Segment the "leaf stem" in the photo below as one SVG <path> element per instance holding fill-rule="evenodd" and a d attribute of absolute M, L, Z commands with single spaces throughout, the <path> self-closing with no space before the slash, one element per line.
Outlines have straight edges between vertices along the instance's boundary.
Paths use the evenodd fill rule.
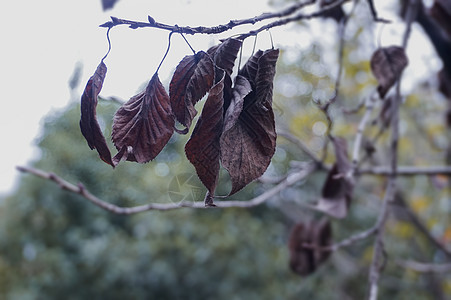
<path fill-rule="evenodd" d="M 101 60 L 103 62 L 109 54 L 111 50 L 112 46 L 111 47 L 111 42 L 109 34 L 112 27 L 109 27 L 106 34 L 107 39 L 108 43 L 108 50 L 107 52 Z"/>
<path fill-rule="evenodd" d="M 173 31 L 169 33 L 168 40 L 168 46 L 166 51 L 155 72 L 155 74 L 157 74 L 162 64 L 166 58 L 169 52 L 171 44 L 171 39 L 173 33 L 174 33 Z"/>

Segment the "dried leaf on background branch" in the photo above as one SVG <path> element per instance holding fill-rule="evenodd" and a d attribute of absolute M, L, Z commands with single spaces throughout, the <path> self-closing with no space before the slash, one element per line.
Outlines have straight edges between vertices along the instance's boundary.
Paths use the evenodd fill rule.
<path fill-rule="evenodd" d="M 104 136 L 100 128 L 96 115 L 96 109 L 98 101 L 98 96 L 102 88 L 107 70 L 107 68 L 103 61 L 100 62 L 93 76 L 90 77 L 81 98 L 81 111 L 80 128 L 83 135 L 87 141 L 89 146 L 92 150 L 96 149 L 101 159 L 107 163 L 114 167 L 112 160 L 110 151 L 108 147 Z"/>
<path fill-rule="evenodd" d="M 451 2 L 448 0 L 435 0 L 432 6 L 429 11 L 429 12 L 431 16 L 439 25 L 446 33 L 448 36 L 448 38 L 451 38 L 451 24 L 450 20 L 451 16 Z"/>
<path fill-rule="evenodd" d="M 384 98 L 389 89 L 393 86 L 400 77 L 403 71 L 408 63 L 408 59 L 403 48 L 398 46 L 391 46 L 389 47 L 379 48 L 373 53 L 370 64 L 371 64 L 371 69 L 379 84 L 377 89 L 380 96 L 380 98 Z"/>
<path fill-rule="evenodd" d="M 322 14 L 325 17 L 334 19 L 337 23 L 338 23 L 343 19 L 345 15 L 341 5 L 338 5 Z M 323 8 L 333 4 L 339 0 L 320 0 L 320 7 Z"/>
<path fill-rule="evenodd" d="M 236 117 L 237 111 L 229 113 L 227 120 L 236 119 L 236 123 L 225 125 L 229 129 L 223 132 L 220 143 L 221 147 L 221 159 L 222 165 L 226 168 L 230 175 L 232 182 L 232 188 L 230 195 L 235 193 L 263 174 L 267 168 L 275 151 L 276 137 L 274 118 L 274 114 L 272 109 L 273 81 L 275 74 L 275 68 L 277 60 L 279 54 L 279 50 L 266 50 L 258 59 L 257 72 L 251 77 L 246 77 L 251 84 L 253 90 L 244 99 L 243 108 L 237 119 Z"/>
<path fill-rule="evenodd" d="M 220 165 L 219 163 L 220 149 L 220 137 L 222 132 L 223 122 L 223 99 L 224 73 L 222 70 L 217 72 L 222 74 L 221 79 L 211 88 L 210 92 L 202 111 L 201 115 L 189 140 L 185 146 L 185 152 L 188 159 L 195 167 L 198 177 L 207 189 L 211 196 L 214 194 L 218 181 Z"/>
<path fill-rule="evenodd" d="M 352 166 L 348 158 L 347 151 L 347 144 L 345 139 L 336 137 L 332 139 L 336 155 L 336 161 L 329 172 L 322 190 L 322 196 L 319 200 L 316 206 L 316 209 L 336 218 L 343 218 L 347 216 L 351 200 L 354 185 L 347 176 Z"/>
<path fill-rule="evenodd" d="M 326 251 L 321 249 L 330 246 L 332 243 L 332 230 L 330 222 L 327 218 L 323 218 L 319 221 L 314 221 L 307 223 L 298 223 L 292 230 L 289 239 L 290 260 L 289 265 L 292 271 L 302 276 L 311 275 L 330 255 L 330 251 Z"/>
<path fill-rule="evenodd" d="M 171 81 L 169 91 L 171 106 L 176 120 L 189 129 L 193 119 L 197 113 L 194 106 L 209 90 L 213 84 L 214 78 L 214 67 L 213 62 L 209 56 L 205 52 L 201 51 L 193 55 L 185 56 L 176 68 L 176 69 Z"/>
<path fill-rule="evenodd" d="M 101 1 L 102 3 L 102 7 L 104 11 L 110 9 L 112 9 L 114 6 L 118 1 L 119 0 L 103 0 Z"/>
<path fill-rule="evenodd" d="M 140 163 L 144 163 L 154 159 L 168 142 L 173 133 L 175 122 L 172 114 L 169 97 L 159 79 L 156 73 L 150 81 L 145 91 L 134 96 L 119 109 L 114 116 L 112 138 L 115 145 L 119 152 L 114 159 L 116 164 L 121 160 L 135 161 Z"/>

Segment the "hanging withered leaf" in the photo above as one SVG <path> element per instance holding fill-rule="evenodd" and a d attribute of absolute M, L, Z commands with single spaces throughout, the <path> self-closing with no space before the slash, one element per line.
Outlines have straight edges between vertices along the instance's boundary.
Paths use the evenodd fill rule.
<path fill-rule="evenodd" d="M 264 52 L 258 60 L 258 68 L 254 78 L 246 78 L 250 83 L 255 82 L 255 87 L 244 99 L 242 112 L 238 110 L 227 112 L 227 121 L 223 127 L 228 129 L 223 132 L 221 139 L 221 159 L 222 165 L 226 168 L 230 175 L 232 183 L 232 188 L 230 195 L 235 193 L 263 174 L 267 168 L 275 151 L 276 141 L 276 136 L 274 118 L 274 114 L 272 108 L 273 84 L 276 62 L 280 51 L 272 49 Z M 238 119 L 235 115 L 239 113 Z"/>
<path fill-rule="evenodd" d="M 306 276 L 311 274 L 316 271 L 319 266 L 330 256 L 330 250 L 321 249 L 331 245 L 332 241 L 332 229 L 329 220 L 325 218 L 320 219 L 322 220 L 296 224 L 292 230 L 289 239 L 290 260 L 289 265 L 291 270 L 296 273 L 302 276 Z"/>
<path fill-rule="evenodd" d="M 347 176 L 352 167 L 351 163 L 348 158 L 347 151 L 347 144 L 344 138 L 335 137 L 332 140 L 335 150 L 336 157 L 336 161 L 329 172 L 322 190 L 322 196 L 319 200 L 316 206 L 316 209 L 336 218 L 343 218 L 347 216 L 350 204 L 354 185 L 350 178 Z"/>
<path fill-rule="evenodd" d="M 176 68 L 170 84 L 169 93 L 172 110 L 176 120 L 189 129 L 193 119 L 197 113 L 194 106 L 210 89 L 214 82 L 214 64 L 210 57 L 205 52 L 201 51 L 193 55 L 185 56 Z"/>
<path fill-rule="evenodd" d="M 175 122 L 172 114 L 169 97 L 159 78 L 155 73 L 147 85 L 146 90 L 134 96 L 119 109 L 114 116 L 113 123 L 112 140 L 119 152 L 114 158 L 115 164 L 124 159 L 141 163 L 145 163 L 154 159 L 168 142 L 173 133 Z"/>
<path fill-rule="evenodd" d="M 224 111 L 225 113 L 231 101 L 232 95 L 232 80 L 231 76 L 238 53 L 239 50 L 242 44 L 242 41 L 237 39 L 230 38 L 223 41 L 219 44 L 214 46 L 207 50 L 208 55 L 214 60 L 215 66 L 221 69 L 225 70 L 224 87 Z"/>
<path fill-rule="evenodd" d="M 81 118 L 79 123 L 81 131 L 88 143 L 91 150 L 96 149 L 101 159 L 107 163 L 114 167 L 112 160 L 110 151 L 108 147 L 104 136 L 100 128 L 96 115 L 96 109 L 98 101 L 98 96 L 102 88 L 107 70 L 107 68 L 102 59 L 95 72 L 88 81 L 81 98 Z"/>
<path fill-rule="evenodd" d="M 212 58 L 216 66 L 226 71 L 226 74 L 231 75 L 232 73 L 236 58 L 239 50 L 242 44 L 242 41 L 237 39 L 231 38 L 225 40 L 218 45 L 216 45 L 207 50 L 208 55 Z"/>
<path fill-rule="evenodd" d="M 380 98 L 384 98 L 386 94 L 393 85 L 399 80 L 402 73 L 408 63 L 408 59 L 403 48 L 398 46 L 391 46 L 377 49 L 373 54 L 370 63 L 371 69 L 379 84 L 377 88 Z"/>
<path fill-rule="evenodd" d="M 220 165 L 219 163 L 220 149 L 220 137 L 222 132 L 223 122 L 223 99 L 224 77 L 224 71 L 217 69 L 217 74 L 221 78 L 211 89 L 200 116 L 189 140 L 185 146 L 185 152 L 188 159 L 195 167 L 198 177 L 207 189 L 209 194 L 213 197 L 218 181 Z"/>

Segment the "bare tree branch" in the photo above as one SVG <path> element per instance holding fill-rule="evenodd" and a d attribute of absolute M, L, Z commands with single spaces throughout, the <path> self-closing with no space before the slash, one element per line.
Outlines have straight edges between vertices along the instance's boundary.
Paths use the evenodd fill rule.
<path fill-rule="evenodd" d="M 402 75 L 398 79 L 396 86 L 396 94 L 392 102 L 393 108 L 392 112 L 391 127 L 392 130 L 391 137 L 390 153 L 391 157 L 391 165 L 390 165 L 392 173 L 389 177 L 388 184 L 383 201 L 377 224 L 378 225 L 376 237 L 374 243 L 373 258 L 370 266 L 369 281 L 370 287 L 368 300 L 376 300 L 378 297 L 378 283 L 383 265 L 381 260 L 384 255 L 384 247 L 383 242 L 384 238 L 385 226 L 388 214 L 389 202 L 393 201 L 396 190 L 396 182 L 398 162 L 399 123 L 399 112 L 401 100 L 401 95 L 400 86 Z M 410 36 L 412 23 L 417 13 L 419 2 L 418 0 L 410 0 L 411 4 L 407 13 L 406 22 L 406 27 L 403 38 L 403 48 L 406 49 L 408 40 Z"/>
<path fill-rule="evenodd" d="M 401 176 L 409 176 L 432 175 L 442 175 L 451 176 L 451 166 L 398 166 L 397 170 L 396 175 Z M 363 167 L 356 170 L 356 175 L 374 175 L 389 176 L 394 174 L 390 167 L 386 166 L 376 166 L 372 167 L 364 168 Z"/>
<path fill-rule="evenodd" d="M 359 161 L 359 155 L 362 142 L 363 138 L 363 133 L 370 118 L 374 105 L 374 101 L 375 101 L 374 97 L 370 96 L 372 97 L 367 98 L 365 108 L 366 106 L 366 110 L 359 124 L 354 142 L 352 156 L 352 163 L 351 174 L 348 175 L 352 178 L 353 178 L 356 171 L 358 167 Z"/>
<path fill-rule="evenodd" d="M 260 32 L 275 27 L 281 26 L 286 24 L 304 19 L 309 19 L 319 17 L 336 7 L 350 0 L 342 0 L 336 1 L 316 12 L 309 14 L 304 14 L 300 13 L 291 17 L 283 18 L 290 15 L 291 15 L 304 7 L 316 2 L 313 0 L 309 0 L 305 2 L 299 2 L 279 12 L 273 13 L 264 13 L 259 16 L 251 18 L 239 20 L 231 20 L 226 24 L 209 27 L 200 26 L 196 27 L 169 25 L 157 22 L 150 16 L 148 18 L 148 22 L 142 22 L 116 18 L 117 17 L 111 17 L 112 21 L 107 22 L 99 26 L 102 27 L 111 28 L 120 25 L 127 25 L 133 29 L 150 27 L 175 32 L 193 35 L 196 34 L 218 34 L 230 30 L 235 27 L 247 24 L 254 24 L 258 22 L 274 18 L 281 18 L 276 21 L 263 26 L 257 29 L 241 35 L 236 38 L 240 39 L 244 39 L 250 36 L 254 36 Z"/>
<path fill-rule="evenodd" d="M 132 207 L 121 207 L 102 200 L 91 193 L 80 183 L 75 185 L 65 180 L 54 173 L 50 173 L 31 167 L 18 166 L 17 169 L 24 173 L 29 173 L 42 178 L 55 182 L 62 189 L 80 195 L 94 204 L 110 212 L 117 214 L 128 215 L 154 210 L 163 211 L 177 209 L 185 207 L 192 208 L 206 208 L 203 202 L 160 203 L 153 203 Z M 250 200 L 246 201 L 232 200 L 215 202 L 216 207 L 221 208 L 230 208 L 235 207 L 248 208 L 260 205 L 287 187 L 293 185 L 306 177 L 315 170 L 315 166 L 311 163 L 309 166 L 292 174 L 275 186 L 262 194 Z"/>
<path fill-rule="evenodd" d="M 399 260 L 395 263 L 405 268 L 424 273 L 446 273 L 451 272 L 451 263 L 443 264 L 421 263 L 422 262 L 410 261 Z"/>

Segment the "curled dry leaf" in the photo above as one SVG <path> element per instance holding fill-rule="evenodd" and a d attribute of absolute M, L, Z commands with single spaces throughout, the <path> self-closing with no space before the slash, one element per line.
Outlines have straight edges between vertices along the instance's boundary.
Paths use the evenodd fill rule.
<path fill-rule="evenodd" d="M 207 50 L 208 55 L 212 58 L 216 66 L 224 70 L 228 76 L 232 74 L 233 69 L 238 52 L 242 44 L 242 41 L 234 38 L 230 38 L 225 40 L 220 44 L 214 46 Z"/>
<path fill-rule="evenodd" d="M 81 111 L 80 128 L 83 135 L 87 141 L 90 148 L 92 149 L 96 149 L 101 159 L 107 163 L 114 167 L 109 149 L 106 143 L 105 137 L 103 135 L 96 117 L 96 108 L 98 101 L 98 95 L 101 91 L 107 70 L 106 65 L 101 61 L 93 75 L 88 81 L 81 98 Z"/>
<path fill-rule="evenodd" d="M 145 91 L 134 96 L 119 109 L 114 116 L 112 138 L 115 145 L 119 152 L 113 159 L 116 164 L 121 160 L 126 159 L 130 161 L 135 161 L 140 163 L 144 163 L 154 159 L 168 142 L 173 133 L 175 122 L 172 114 L 169 97 L 159 79 L 156 73 L 150 81 Z"/>
<path fill-rule="evenodd" d="M 197 113 L 194 106 L 209 90 L 213 84 L 214 78 L 214 67 L 213 62 L 209 56 L 205 52 L 201 51 L 193 55 L 185 56 L 176 68 L 176 69 L 171 81 L 169 91 L 171 106 L 176 120 L 189 129 L 193 119 Z"/>
<path fill-rule="evenodd" d="M 231 76 L 237 55 L 240 48 L 242 44 L 242 41 L 230 38 L 223 41 L 218 45 L 216 45 L 207 50 L 208 55 L 213 59 L 215 66 L 225 71 L 224 86 L 224 111 L 225 113 L 231 101 L 232 95 L 232 81 Z"/>
<path fill-rule="evenodd" d="M 227 111 L 227 118 L 225 126 L 227 130 L 223 132 L 221 139 L 221 159 L 222 165 L 226 168 L 230 175 L 232 182 L 232 188 L 230 195 L 235 193 L 263 174 L 267 168 L 275 151 L 276 137 L 274 118 L 274 114 L 272 109 L 273 81 L 275 74 L 275 67 L 279 51 L 274 49 L 263 52 L 257 60 L 257 72 L 240 72 L 251 84 L 253 91 L 244 97 L 243 108 L 241 112 L 234 107 Z M 250 58 L 251 63 L 256 58 Z"/>
<path fill-rule="evenodd" d="M 221 69 L 218 73 L 222 73 L 221 79 L 212 87 L 210 91 L 200 117 L 189 140 L 185 146 L 185 152 L 188 159 L 194 166 L 198 176 L 201 181 L 208 190 L 209 194 L 213 197 L 218 181 L 220 165 L 219 163 L 220 147 L 220 137 L 222 132 L 223 120 L 223 99 L 224 77 L 224 73 Z"/>
<path fill-rule="evenodd" d="M 236 123 L 241 112 L 243 108 L 244 99 L 252 90 L 251 84 L 244 76 L 238 75 L 235 79 L 235 83 L 232 92 L 232 96 L 228 107 L 224 117 L 224 126 L 223 131 L 227 131 Z"/>
<path fill-rule="evenodd" d="M 289 265 L 292 271 L 302 276 L 311 275 L 330 255 L 330 251 L 322 249 L 331 245 L 332 241 L 332 229 L 329 220 L 325 218 L 320 219 L 322 220 L 305 223 L 299 223 L 295 225 L 291 232 L 289 239 L 290 260 Z"/>
<path fill-rule="evenodd" d="M 391 46 L 377 49 L 373 54 L 370 62 L 371 66 L 371 69 L 379 84 L 377 89 L 380 96 L 380 98 L 384 98 L 389 89 L 393 86 L 400 77 L 404 69 L 408 63 L 408 59 L 403 48 L 398 46 Z"/>
<path fill-rule="evenodd" d="M 347 216 L 348 210 L 350 205 L 354 184 L 347 176 L 352 167 L 347 155 L 347 145 L 345 139 L 336 137 L 332 140 L 335 149 L 336 157 L 336 161 L 329 172 L 322 190 L 322 195 L 315 208 L 335 218 L 343 218 Z"/>

